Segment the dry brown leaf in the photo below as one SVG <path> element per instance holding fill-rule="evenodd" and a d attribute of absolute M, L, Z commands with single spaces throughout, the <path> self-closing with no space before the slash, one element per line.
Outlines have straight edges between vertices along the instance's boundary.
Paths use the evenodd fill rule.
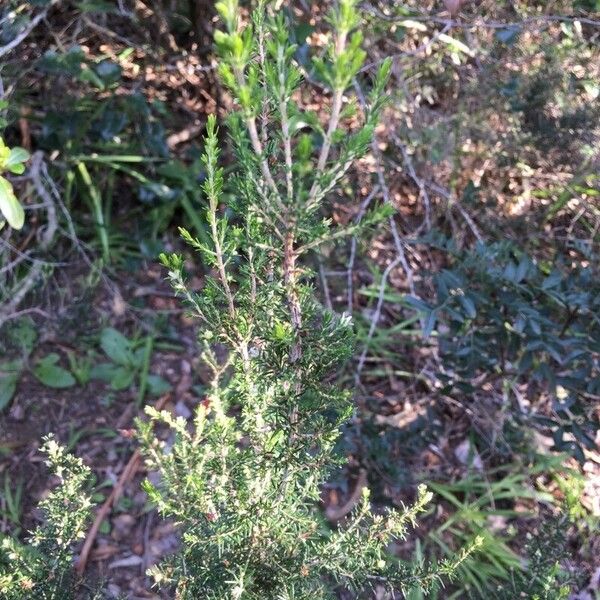
<path fill-rule="evenodd" d="M 119 553 L 120 547 L 116 545 L 106 544 L 102 544 L 92 551 L 90 556 L 92 560 L 99 561 L 105 560 Z"/>
<path fill-rule="evenodd" d="M 462 4 L 462 0 L 444 0 L 444 4 L 446 8 L 449 12 L 451 16 L 455 16 L 459 11 L 460 9 Z"/>

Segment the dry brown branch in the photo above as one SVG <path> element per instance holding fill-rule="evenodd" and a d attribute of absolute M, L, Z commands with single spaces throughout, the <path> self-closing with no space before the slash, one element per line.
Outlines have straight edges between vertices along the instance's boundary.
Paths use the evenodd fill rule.
<path fill-rule="evenodd" d="M 136 472 L 141 456 L 140 450 L 136 449 L 130 458 L 113 489 L 97 513 L 93 523 L 88 532 L 77 562 L 76 569 L 80 576 L 85 570 L 91 550 L 101 525 L 109 513 L 113 505 L 117 502 L 121 495 L 125 486 Z M 155 405 L 155 409 L 159 411 L 163 409 L 171 394 L 167 394 L 159 398 Z"/>
<path fill-rule="evenodd" d="M 455 28 L 476 28 L 501 29 L 531 25 L 542 23 L 571 23 L 576 22 L 593 27 L 600 28 L 600 20 L 581 16 L 571 15 L 542 15 L 531 17 L 527 17 L 519 21 L 509 21 L 505 22 L 491 21 L 486 21 L 482 18 L 478 17 L 471 21 L 445 18 L 434 15 L 410 15 L 410 21 L 427 22 L 448 25 Z M 371 5 L 364 5 L 363 10 L 380 19 L 391 23 L 404 21 L 408 18 L 403 15 L 389 15 L 376 8 Z"/>
<path fill-rule="evenodd" d="M 37 193 L 42 202 L 39 206 L 45 208 L 47 217 L 47 226 L 39 233 L 39 242 L 38 247 L 42 252 L 47 251 L 54 241 L 58 228 L 56 208 L 54 200 L 43 183 L 45 164 L 43 158 L 43 153 L 38 151 L 32 156 L 30 169 L 28 177 L 32 182 Z M 13 248 L 13 252 L 17 252 L 18 258 L 10 264 L 15 268 L 20 262 L 29 261 L 33 264 L 30 269 L 24 277 L 20 279 L 10 292 L 6 295 L 7 301 L 0 308 L 0 327 L 7 321 L 12 319 L 20 304 L 38 281 L 42 275 L 42 268 L 50 263 L 34 258 L 30 252 L 23 252 Z M 4 266 L 0 273 L 6 269 Z"/>
<path fill-rule="evenodd" d="M 5 45 L 0 48 L 0 58 L 6 55 L 14 49 L 25 40 L 41 21 L 45 19 L 50 9 L 54 6 L 58 4 L 60 0 L 51 0 L 49 4 L 31 20 L 27 27 L 21 31 L 18 35 Z"/>
<path fill-rule="evenodd" d="M 338 521 L 350 513 L 357 505 L 361 497 L 363 488 L 367 485 L 367 473 L 365 469 L 361 469 L 353 491 L 347 501 L 342 506 L 328 506 L 325 511 L 327 518 L 331 521 Z"/>
<path fill-rule="evenodd" d="M 351 241 L 350 254 L 347 267 L 347 309 L 350 316 L 353 312 L 353 276 L 357 245 L 357 240 L 356 236 L 352 236 Z M 372 200 L 379 192 L 379 186 L 375 186 L 367 197 L 362 202 L 358 213 L 355 219 L 356 225 L 360 224 L 368 207 Z"/>

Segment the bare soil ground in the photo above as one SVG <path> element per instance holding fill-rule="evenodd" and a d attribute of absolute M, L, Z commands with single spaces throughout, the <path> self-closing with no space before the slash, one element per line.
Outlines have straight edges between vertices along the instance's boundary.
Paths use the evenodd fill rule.
<path fill-rule="evenodd" d="M 333 219 L 344 223 L 356 217 L 375 180 L 399 213 L 393 220 L 404 235 L 417 231 L 428 218 L 451 231 L 462 244 L 470 243 L 481 233 L 501 227 L 506 237 L 523 237 L 537 221 L 535 201 L 526 191 L 564 179 L 563 172 L 537 169 L 533 174 L 512 163 L 498 168 L 487 152 L 496 140 L 472 141 L 453 165 L 451 158 L 434 165 L 408 142 L 398 142 L 410 121 L 412 129 L 433 134 L 432 145 L 452 136 L 434 127 L 453 118 L 457 105 L 469 111 L 469 95 L 460 95 L 466 86 L 477 86 L 482 69 L 474 59 L 460 66 L 432 102 L 390 108 L 378 133 L 378 143 L 350 181 L 347 194 L 333 205 Z M 368 354 L 356 394 L 366 432 L 377 436 L 382 428 L 394 428 L 399 434 L 386 448 L 388 462 L 400 465 L 406 481 L 391 477 L 357 440 L 348 452 L 349 468 L 344 480 L 330 484 L 324 493 L 324 504 L 337 510 L 351 503 L 356 487 L 367 483 L 377 491 L 379 502 L 410 502 L 414 481 L 429 478 L 456 480 L 468 471 L 459 449 L 474 428 L 490 436 L 496 429 L 495 389 L 476 406 L 459 405 L 441 396 L 424 375 L 435 364 L 435 344 L 417 343 L 419 322 L 392 338 L 393 354 Z M 86 267 L 72 251 L 72 240 L 56 249 L 58 255 L 67 248 L 70 264 L 30 297 L 24 307 L 37 307 L 52 317 L 33 316 L 40 339 L 29 361 L 56 351 L 66 367 L 69 352 L 98 351 L 97 338 L 102 327 L 111 326 L 127 335 L 152 330 L 161 319 L 149 371 L 163 376 L 173 387 L 161 400 L 167 410 L 187 418 L 202 399 L 202 365 L 198 364 L 194 324 L 164 281 L 164 272 L 153 262 L 141 259 L 134 271 L 115 266 L 93 285 L 85 278 Z M 27 64 L 57 43 L 77 42 L 88 56 L 116 56 L 128 47 L 134 47 L 118 95 L 141 91 L 147 99 L 168 105 L 167 145 L 183 161 L 201 133 L 206 114 L 218 112 L 231 101 L 217 86 L 210 50 L 210 19 L 199 21 L 195 35 L 172 33 L 155 3 L 137 3 L 137 20 L 108 15 L 97 20 L 66 7 L 59 8 L 11 60 Z M 95 501 L 101 506 L 124 473 L 136 447 L 131 435 L 135 417 L 143 416 L 135 386 L 119 393 L 96 381 L 62 390 L 46 388 L 26 369 L 9 410 L 0 414 L 0 476 L 21 492 L 20 535 L 34 527 L 39 517 L 35 507 L 53 483 L 38 452 L 41 438 L 51 432 L 91 468 L 95 476 Z M 100 580 L 113 597 L 155 598 L 146 569 L 178 546 L 177 530 L 172 523 L 161 521 L 139 486 L 144 477 L 153 477 L 140 462 L 124 483 L 122 493 L 96 537 L 84 577 L 89 581 Z M 373 267 L 383 272 L 398 250 L 388 227 L 358 247 L 350 304 L 368 325 L 373 313 L 372 292 L 378 280 Z M 429 286 L 425 273 L 442 268 L 442 254 L 408 247 L 406 261 L 389 272 L 389 293 L 403 293 Z M 347 253 L 336 250 L 328 259 L 321 277 L 323 300 L 342 310 L 348 305 L 346 273 Z M 32 105 L 34 117 L 39 117 L 49 88 L 41 74 L 24 70 L 15 82 Z M 598 540 L 583 549 L 575 532 L 569 531 L 565 541 L 572 549 L 574 568 L 588 575 L 600 568 Z M 589 483 L 585 491 L 590 509 L 600 511 L 600 453 L 589 451 L 583 468 Z M 117 212 L 126 233 L 138 213 L 127 178 L 121 179 L 114 195 L 122 202 Z M 499 201 L 483 203 L 475 209 L 459 205 L 460 192 L 474 179 Z M 392 301 L 383 303 L 378 327 L 385 331 L 404 319 L 404 312 Z M 373 60 L 390 53 L 396 43 L 385 40 L 385 31 L 369 50 Z M 435 430 L 411 433 L 435 403 L 437 407 Z M 447 508 L 440 502 L 437 513 L 424 522 L 420 535 L 444 519 Z M 308 24 L 319 19 L 319 7 L 297 8 Z M 515 545 L 519 547 L 527 531 L 535 532 L 537 522 L 525 519 Z M 35 119 L 31 128 L 21 127 L 22 143 L 35 144 Z M 327 104 L 327 97 L 313 91 L 312 103 L 321 111 Z M 60 92 L 74 97 L 82 91 L 64 80 Z M 492 128 L 499 139 L 506 134 L 501 116 L 489 116 L 499 122 Z M 0 519 L 0 532 L 14 531 L 17 527 L 5 516 Z M 193 282 L 201 286 L 202 270 L 189 262 Z M 177 246 L 175 231 L 164 233 L 165 246 Z M 548 164 L 560 163 L 567 174 L 573 171 L 565 161 L 546 156 Z M 480 457 L 488 468 L 502 457 L 491 454 Z M 554 232 L 570 228 L 571 221 L 553 221 Z M 399 73 L 406 61 L 427 59 L 428 52 L 399 61 Z M 413 99 L 418 90 L 408 81 L 406 95 Z M 398 548 L 401 555 L 410 556 L 412 544 Z M 354 368 L 348 368 L 349 386 L 354 383 Z M 449 199 L 443 190 L 451 184 L 453 191 Z M 468 123 L 463 129 L 477 129 L 479 123 Z M 413 51 L 423 43 L 415 38 Z"/>

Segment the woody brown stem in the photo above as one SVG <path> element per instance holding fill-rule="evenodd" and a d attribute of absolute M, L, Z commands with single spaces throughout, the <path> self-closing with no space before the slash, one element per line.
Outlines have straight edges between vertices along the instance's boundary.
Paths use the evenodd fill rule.
<path fill-rule="evenodd" d="M 290 314 L 293 328 L 296 335 L 290 354 L 290 362 L 295 363 L 300 359 L 302 353 L 301 344 L 298 334 L 302 324 L 302 318 L 300 304 L 297 292 L 296 261 L 297 255 L 294 246 L 294 240 L 293 225 L 290 225 L 285 238 L 283 269 L 284 279 L 287 295 L 287 299 L 290 310 Z"/>

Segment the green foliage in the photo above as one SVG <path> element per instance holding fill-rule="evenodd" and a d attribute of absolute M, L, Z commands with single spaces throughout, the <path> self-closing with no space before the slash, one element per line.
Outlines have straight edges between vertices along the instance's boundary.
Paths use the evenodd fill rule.
<path fill-rule="evenodd" d="M 60 357 L 55 353 L 50 353 L 36 363 L 33 369 L 33 373 L 40 382 L 49 387 L 56 388 L 66 388 L 74 386 L 76 381 L 71 373 L 57 364 Z"/>
<path fill-rule="evenodd" d="M 187 288 L 181 255 L 160 256 L 175 289 L 184 297 L 200 323 L 203 360 L 212 372 L 212 380 L 189 428 L 185 420 L 148 408 L 149 421 L 137 423 L 149 465 L 161 473 L 160 484 L 145 483 L 145 489 L 162 514 L 176 520 L 182 531 L 181 553 L 153 573 L 158 584 L 175 586 L 178 598 L 249 599 L 334 598 L 341 589 L 361 594 L 379 587 L 392 591 L 420 582 L 427 588 L 440 574 L 450 574 L 468 553 L 460 553 L 434 571 L 406 568 L 385 551 L 392 539 L 403 537 L 431 496 L 422 488 L 414 506 L 400 511 L 372 512 L 367 492 L 347 522 L 336 528 L 325 522 L 318 509 L 321 485 L 344 460 L 335 445 L 352 410 L 350 394 L 337 385 L 331 375 L 353 351 L 351 318 L 324 310 L 315 299 L 309 271 L 299 263 L 312 249 L 355 231 L 356 227 L 335 228 L 320 214 L 326 197 L 368 145 L 382 104 L 382 93 L 390 64 L 386 61 L 373 81 L 369 107 L 360 130 L 345 136 L 339 128 L 349 112 L 342 110 L 342 97 L 363 60 L 359 34 L 351 33 L 358 21 L 354 2 L 345 0 L 330 17 L 334 30 L 325 61 L 317 62 L 320 75 L 332 87 L 332 105 L 327 128 L 294 101 L 301 82 L 284 18 L 270 16 L 262 3 L 247 27 L 239 29 L 237 3 L 230 1 L 216 4 L 227 30 L 214 35 L 221 58 L 220 74 L 241 107 L 228 121 L 237 159 L 232 187 L 237 194 L 223 212 L 224 171 L 219 165 L 218 134 L 214 117 L 209 117 L 204 154 L 207 239 L 199 239 L 182 229 L 183 238 L 198 251 L 213 273 L 198 294 Z M 168 446 L 157 434 L 164 425 L 170 430 Z M 367 225 L 382 217 L 376 211 L 366 221 Z"/>
<path fill-rule="evenodd" d="M 103 264 L 130 265 L 141 260 L 142 256 L 155 259 L 162 246 L 156 239 L 169 223 L 177 209 L 182 208 L 190 215 L 195 210 L 193 193 L 159 171 L 161 167 L 171 164 L 164 121 L 172 115 L 159 100 L 149 101 L 137 88 L 126 94 L 119 93 L 128 82 L 122 71 L 133 59 L 134 48 L 128 47 L 110 58 L 103 54 L 96 55 L 76 44 L 63 47 L 46 51 L 32 66 L 52 92 L 48 94 L 48 103 L 39 106 L 39 96 L 25 97 L 22 105 L 40 113 L 36 142 L 39 148 L 51 155 L 59 153 L 61 160 L 51 165 L 51 174 L 56 180 L 65 182 L 62 197 L 72 219 L 78 238 L 99 247 Z"/>
<path fill-rule="evenodd" d="M 436 303 L 428 304 L 413 298 L 410 303 L 425 314 L 426 334 L 430 334 L 437 321 L 443 321 L 447 328 L 438 334 L 440 353 L 446 369 L 439 377 L 445 385 L 442 392 L 462 398 L 477 391 L 471 382 L 484 373 L 488 381 L 504 385 L 527 384 L 529 397 L 533 399 L 530 417 L 538 425 L 551 430 L 557 451 L 567 450 L 583 461 L 582 447 L 595 448 L 594 435 L 599 425 L 592 409 L 600 390 L 599 340 L 600 336 L 600 287 L 592 266 L 569 267 L 560 255 L 555 260 L 539 263 L 510 243 L 478 244 L 473 251 L 459 251 L 449 242 L 437 240 L 435 244 L 447 251 L 450 265 L 434 276 Z M 552 410 L 549 415 L 541 412 L 544 397 L 550 397 Z"/>
<path fill-rule="evenodd" d="M 556 155 L 555 161 L 570 165 L 576 172 L 587 167 L 586 162 L 596 154 L 595 146 L 598 139 L 597 123 L 600 115 L 597 102 L 600 84 L 593 67 L 597 59 L 594 50 L 594 43 L 585 39 L 573 23 L 564 23 L 561 28 L 562 38 L 542 41 L 540 49 L 544 54 L 544 61 L 525 75 L 512 73 L 507 80 L 502 81 L 501 95 L 508 100 L 511 110 L 516 116 L 519 127 L 516 133 L 524 143 L 530 142 L 542 153 L 552 152 Z M 575 79 L 565 66 L 574 56 L 578 56 L 578 63 L 585 74 Z"/>
<path fill-rule="evenodd" d="M 9 600 L 23 600 L 30 597 L 39 600 L 56 600 L 74 597 L 71 545 L 83 536 L 85 526 L 90 514 L 91 502 L 84 489 L 90 472 L 80 460 L 69 455 L 50 437 L 43 447 L 48 459 L 48 463 L 61 482 L 40 504 L 44 522 L 35 530 L 26 546 L 9 537 L 0 537 L 0 596 Z"/>
<path fill-rule="evenodd" d="M 600 0 L 575 0 L 575 8 L 584 11 L 589 11 L 596 12 L 600 11 Z"/>
<path fill-rule="evenodd" d="M 16 390 L 18 382 L 21 376 L 28 358 L 33 350 L 37 336 L 32 322 L 28 319 L 21 319 L 5 327 L 4 331 L 5 335 L 0 351 L 4 353 L 11 349 L 16 349 L 21 357 L 1 362 L 0 364 L 0 411 L 7 407 L 10 403 Z"/>
<path fill-rule="evenodd" d="M 17 360 L 0 363 L 0 410 L 2 410 L 8 406 L 14 395 L 22 370 L 22 361 Z"/>
<path fill-rule="evenodd" d="M 14 535 L 18 535 L 20 531 L 22 511 L 23 485 L 23 481 L 14 481 L 8 473 L 4 474 L 4 483 L 3 488 L 0 488 L 0 515 L 11 524 Z"/>
<path fill-rule="evenodd" d="M 121 78 L 122 69 L 119 64 L 107 59 L 94 63 L 87 60 L 81 48 L 74 46 L 69 49 L 65 54 L 59 54 L 54 51 L 50 51 L 46 52 L 39 65 L 40 69 L 48 73 L 61 74 L 68 74 L 76 77 L 82 82 L 89 83 L 99 90 L 103 91 L 119 82 Z"/>
<path fill-rule="evenodd" d="M 0 410 L 6 408 L 12 399 L 23 373 L 29 369 L 35 378 L 45 386 L 58 389 L 72 387 L 76 385 L 85 386 L 92 379 L 106 383 L 115 391 L 125 390 L 136 384 L 138 403 L 142 403 L 147 393 L 157 397 L 170 390 L 171 386 L 163 377 L 150 371 L 150 364 L 154 347 L 154 338 L 151 334 L 140 339 L 128 338 L 113 328 L 107 327 L 100 332 L 100 346 L 111 362 L 102 361 L 96 351 L 90 348 L 86 354 L 69 351 L 67 355 L 68 361 L 68 369 L 60 365 L 60 356 L 56 353 L 52 352 L 32 361 L 30 357 L 35 347 L 37 334 L 31 321 L 25 319 L 6 326 L 7 340 L 6 349 L 12 352 L 19 351 L 22 357 L 0 362 Z"/>
<path fill-rule="evenodd" d="M 101 346 L 106 355 L 112 362 L 104 362 L 94 365 L 90 372 L 90 378 L 97 379 L 110 383 L 113 390 L 121 390 L 129 388 L 137 378 L 138 386 L 138 399 L 141 404 L 147 390 L 154 395 L 161 395 L 170 389 L 168 382 L 158 375 L 149 373 L 150 362 L 153 343 L 153 338 L 149 335 L 140 342 L 128 338 L 113 328 L 108 327 L 102 330 L 100 340 Z"/>
<path fill-rule="evenodd" d="M 447 598 L 453 600 L 490 598 L 496 600 L 514 600 L 520 598 L 531 600 L 565 600 L 569 598 L 573 583 L 572 579 L 559 565 L 569 557 L 564 541 L 564 531 L 568 523 L 565 518 L 550 516 L 544 519 L 539 531 L 527 535 L 527 542 L 524 549 L 523 565 L 518 564 L 512 567 L 510 572 L 500 583 L 493 579 L 484 579 L 484 589 L 479 584 L 468 591 L 470 585 L 458 576 L 456 590 L 443 592 L 438 588 L 434 589 L 431 594 L 425 595 L 419 590 L 411 590 L 407 596 L 407 600 L 436 600 Z M 474 572 L 479 566 L 478 559 L 485 559 L 485 550 L 470 561 Z M 417 544 L 416 555 L 416 562 L 422 561 L 425 553 L 420 544 Z M 484 572 L 478 575 L 484 578 Z"/>
<path fill-rule="evenodd" d="M 242 28 L 237 1 L 215 3 L 225 28 L 214 36 L 221 58 L 219 75 L 240 110 L 230 117 L 228 130 L 237 159 L 231 173 L 220 168 L 217 125 L 209 119 L 205 155 L 171 159 L 162 121 L 170 116 L 154 91 L 134 78 L 147 49 L 137 36 L 146 26 L 109 1 L 79 0 L 49 13 L 46 28 L 57 13 L 61 30 L 49 42 L 58 50 L 39 51 L 10 87 L 17 98 L 29 87 L 20 117 L 29 119 L 35 146 L 58 158 L 49 168 L 79 237 L 98 246 L 104 264 L 120 266 L 158 255 L 163 246 L 162 232 L 179 209 L 189 220 L 183 238 L 200 253 L 209 273 L 197 294 L 186 286 L 183 257 L 163 256 L 174 285 L 200 321 L 204 360 L 214 374 L 193 424 L 151 411 L 139 430 L 151 463 L 163 475 L 160 484 L 145 487 L 158 508 L 181 524 L 184 542 L 181 553 L 154 574 L 159 582 L 174 586 L 183 598 L 334 598 L 351 589 L 353 597 L 377 588 L 410 590 L 408 598 L 441 597 L 438 576 L 459 573 L 458 595 L 470 586 L 476 597 L 493 597 L 488 587 L 503 578 L 497 598 L 557 598 L 566 596 L 557 543 L 533 548 L 546 534 L 532 539 L 528 569 L 521 569 L 510 545 L 511 527 L 492 537 L 489 522 L 517 517 L 507 496 L 528 498 L 521 475 L 469 474 L 463 483 L 434 482 L 432 502 L 448 510 L 448 519 L 426 537 L 425 550 L 446 561 L 425 569 L 422 552 L 411 567 L 386 554 L 387 541 L 404 535 L 429 496 L 422 491 L 413 509 L 373 514 L 366 495 L 348 521 L 334 527 L 319 515 L 320 484 L 342 470 L 341 428 L 352 412 L 351 395 L 334 383 L 356 340 L 349 317 L 324 310 L 315 297 L 311 258 L 321 248 L 382 220 L 390 209 L 375 207 L 356 225 L 333 227 L 326 202 L 370 143 L 385 94 L 399 100 L 389 119 L 407 152 L 404 168 L 431 205 L 433 223 L 449 169 L 449 218 L 464 171 L 479 172 L 471 157 L 499 168 L 517 165 L 517 176 L 482 167 L 483 181 L 497 176 L 514 196 L 540 161 L 556 188 L 532 189 L 549 228 L 579 199 L 589 207 L 570 224 L 591 234 L 569 239 L 568 254 L 552 259 L 528 256 L 523 248 L 495 243 L 465 251 L 441 241 L 447 268 L 435 276 L 436 300 L 408 299 L 423 316 L 426 335 L 440 341 L 442 393 L 463 404 L 477 402 L 483 391 L 518 402 L 514 420 L 543 427 L 554 435 L 556 449 L 567 449 L 581 459 L 597 428 L 593 410 L 598 394 L 598 285 L 594 265 L 596 176 L 588 174 L 597 143 L 598 99 L 594 29 L 572 19 L 544 21 L 545 9 L 594 10 L 599 0 L 577 0 L 573 3 L 489 3 L 484 7 L 462 3 L 467 23 L 482 9 L 494 28 L 463 29 L 425 18 L 422 4 L 412 0 L 381 9 L 367 3 L 369 22 L 360 18 L 353 0 L 340 0 L 327 20 L 334 34 L 312 55 L 306 37 L 321 27 L 295 20 L 300 10 L 279 4 L 277 17 L 265 1 Z M 110 327 L 101 333 L 102 362 L 94 350 L 68 352 L 68 368 L 54 353 L 30 359 L 33 345 L 24 343 L 20 357 L 0 363 L 0 411 L 8 406 L 25 369 L 46 386 L 64 388 L 98 378 L 117 390 L 137 388 L 138 399 L 167 390 L 167 383 L 149 372 L 154 337 L 126 337 Z M 430 384 L 429 373 L 411 364 L 418 349 L 417 316 L 372 330 L 369 309 L 357 312 L 356 336 L 370 354 L 369 379 L 394 378 Z M 370 461 L 385 456 L 392 467 L 408 473 L 407 462 L 389 455 L 390 439 L 409 457 L 436 440 L 446 423 L 438 415 L 421 416 L 408 427 L 356 442 Z M 5 539 L 6 552 L 17 557 L 16 578 L 25 563 L 35 566 L 20 581 L 4 579 L 5 553 L 0 560 L 0 579 L 18 597 L 71 597 L 67 577 L 60 590 L 46 591 L 58 580 L 53 574 L 37 589 L 47 558 Z M 11 1 L 0 10 L 0 42 L 10 42 L 31 23 L 28 8 L 49 6 L 51 0 Z M 7 178 L 0 173 L 0 213 L 14 229 L 23 226 L 24 213 Z M 0 493 L 3 518 L 19 528 L 19 485 L 6 477 Z M 488 204 L 468 185 L 461 202 L 486 235 Z M 581 528 L 586 515 L 577 497 L 582 483 L 563 478 L 557 482 Z M 0 141 L 0 169 L 20 175 L 27 154 Z M 323 112 L 302 109 L 304 75 L 326 92 Z M 101 38 L 125 15 L 124 26 L 104 40 L 111 54 L 93 56 L 100 44 L 87 31 L 102 14 Z M 373 267 L 386 303 L 406 307 L 406 296 Z M 393 51 L 401 85 L 386 85 L 389 62 L 370 80 L 371 68 Z M 367 110 L 359 116 L 351 93 L 355 78 L 367 92 Z M 58 102 L 29 82 L 29 72 L 58 90 Z M 486 548 L 470 557 L 455 548 L 470 544 L 484 536 Z M 396 169 L 391 130 L 381 164 Z M 32 57 L 46 42 L 37 30 L 24 56 Z M 22 68 L 18 59 L 2 66 L 5 82 Z M 377 302 L 380 292 L 376 285 L 355 291 Z M 76 46 L 70 32 L 86 29 L 86 47 Z M 372 63 L 366 67 L 362 31 L 368 32 Z M 40 221 L 32 219 L 22 239 L 34 240 Z M 580 255 L 593 267 L 571 268 Z M 10 271 L 13 251 L 7 246 L 4 255 Z M 572 177 L 554 166 L 575 167 Z M 14 275 L 16 291 L 25 265 Z M 175 67 L 188 60 L 184 50 Z"/>
<path fill-rule="evenodd" d="M 512 600 L 516 598 L 528 598 L 532 600 L 565 600 L 570 597 L 572 578 L 559 566 L 569 555 L 565 542 L 565 530 L 569 524 L 567 519 L 550 516 L 543 521 L 539 530 L 532 534 L 528 534 L 525 552 L 527 559 L 527 568 L 515 571 L 510 579 L 495 589 L 490 590 L 489 597 L 498 600 Z"/>
<path fill-rule="evenodd" d="M 5 177 L 1 176 L 2 173 L 8 172 L 21 175 L 25 169 L 25 162 L 29 159 L 29 155 L 27 151 L 20 147 L 8 148 L 5 144 L 3 139 L 0 135 L 0 228 L 1 230 L 6 221 L 13 229 L 22 229 L 24 222 L 24 210 L 15 195 L 12 184 Z"/>
<path fill-rule="evenodd" d="M 456 586 L 462 593 L 484 598 L 488 590 L 498 582 L 507 581 L 514 577 L 514 573 L 522 570 L 521 557 L 509 546 L 517 532 L 514 521 L 533 516 L 525 511 L 516 509 L 516 503 L 539 502 L 552 503 L 552 496 L 536 491 L 527 481 L 525 475 L 508 473 L 511 468 L 499 473 L 489 471 L 484 474 L 476 471 L 470 472 L 458 482 L 430 482 L 429 486 L 434 494 L 434 501 L 446 506 L 448 513 L 439 527 L 430 530 L 427 537 L 426 549 L 432 549 L 437 556 L 452 556 L 456 546 L 467 546 L 476 537 L 482 537 L 482 547 L 457 568 Z M 502 525 L 492 529 L 494 523 Z"/>

